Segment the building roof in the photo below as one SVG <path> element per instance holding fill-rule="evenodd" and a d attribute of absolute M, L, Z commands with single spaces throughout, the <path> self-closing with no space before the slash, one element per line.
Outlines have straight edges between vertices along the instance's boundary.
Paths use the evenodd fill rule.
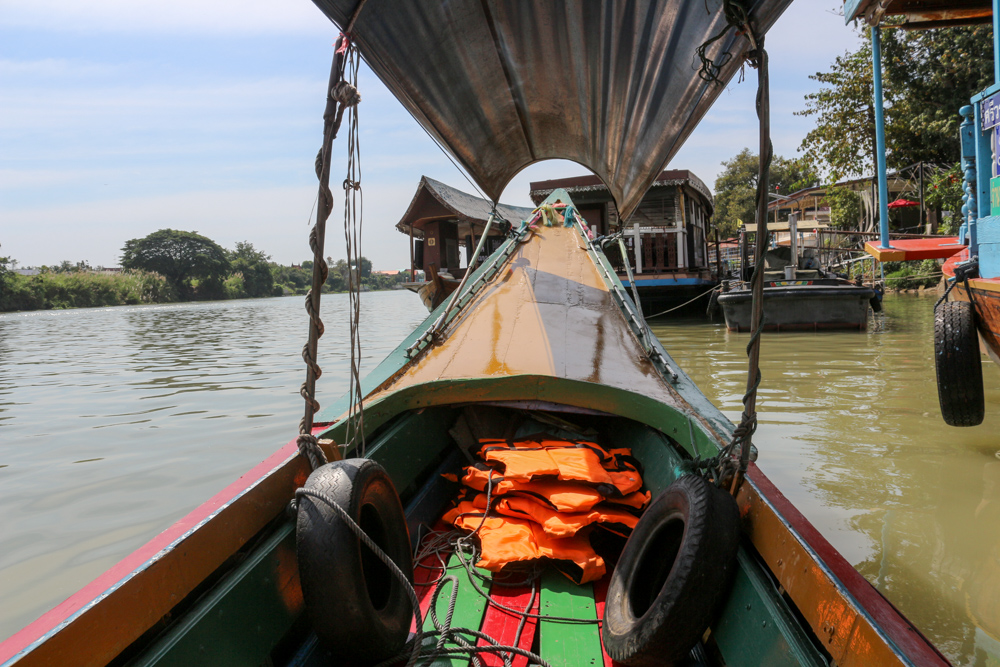
<path fill-rule="evenodd" d="M 428 177 L 422 176 L 410 205 L 396 226 L 402 233 L 409 234 L 412 228 L 414 238 L 423 238 L 423 227 L 428 223 L 440 220 L 453 220 L 459 223 L 459 238 L 471 233 L 481 233 L 492 209 L 492 205 L 488 200 L 469 194 Z M 515 225 L 529 217 L 533 209 L 502 204 L 497 204 L 497 210 L 501 217 Z"/>
<path fill-rule="evenodd" d="M 530 196 L 535 203 L 539 203 L 553 191 L 558 188 L 565 188 L 569 194 L 587 192 L 608 191 L 607 187 L 599 177 L 594 175 L 583 176 L 535 182 L 530 183 Z M 706 204 L 710 209 L 714 209 L 714 200 L 711 192 L 702 180 L 688 170 L 665 170 L 659 175 L 650 188 L 669 186 L 687 185 L 703 196 Z"/>
<path fill-rule="evenodd" d="M 852 20 L 860 19 L 871 26 L 877 25 L 886 17 L 893 17 L 894 21 L 902 14 L 904 28 L 915 29 L 925 29 L 990 23 L 992 15 L 992 6 L 989 0 L 925 0 L 845 0 L 844 7 L 845 22 L 849 24 Z"/>

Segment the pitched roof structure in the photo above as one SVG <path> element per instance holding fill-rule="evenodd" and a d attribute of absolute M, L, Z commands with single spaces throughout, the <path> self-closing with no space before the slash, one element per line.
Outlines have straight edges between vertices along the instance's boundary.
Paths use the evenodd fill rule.
<path fill-rule="evenodd" d="M 400 232 L 408 234 L 412 231 L 415 238 L 423 238 L 423 228 L 427 223 L 439 220 L 453 220 L 459 224 L 459 238 L 472 234 L 481 234 L 493 206 L 489 201 L 464 192 L 428 177 L 422 176 L 415 194 L 408 208 L 396 226 Z M 527 218 L 533 210 L 529 208 L 498 204 L 497 210 L 501 217 L 514 225 Z"/>
<path fill-rule="evenodd" d="M 570 194 L 603 190 L 608 191 L 607 185 L 596 175 L 583 176 L 535 182 L 530 183 L 530 196 L 536 203 L 541 201 L 557 188 L 564 188 Z M 714 208 L 714 199 L 710 190 L 701 179 L 688 170 L 666 170 L 661 172 L 650 187 L 651 191 L 655 187 L 687 185 L 702 195 L 709 208 Z"/>

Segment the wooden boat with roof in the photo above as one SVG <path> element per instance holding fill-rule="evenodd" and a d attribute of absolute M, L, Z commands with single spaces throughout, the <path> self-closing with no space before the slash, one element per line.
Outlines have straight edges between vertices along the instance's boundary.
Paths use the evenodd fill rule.
<path fill-rule="evenodd" d="M 357 104 L 357 93 L 343 79 L 355 54 L 343 35 L 335 57 L 320 165 L 321 195 L 313 238 L 317 269 L 310 304 L 306 414 L 294 441 L 0 646 L 1 665 L 261 665 L 302 666 L 372 664 L 611 666 L 686 663 L 713 665 L 945 665 L 948 661 L 822 537 L 753 463 L 755 367 L 751 364 L 746 416 L 737 427 L 709 402 L 651 333 L 567 192 L 557 190 L 526 220 L 514 220 L 501 245 L 391 354 L 342 400 L 319 410 L 313 392 L 325 221 L 331 209 L 327 155 L 345 106 Z M 625 216 L 722 86 L 669 67 L 643 65 L 651 50 L 689 62 L 699 44 L 723 81 L 732 77 L 750 48 L 761 75 L 766 119 L 766 56 L 758 41 L 787 2 L 756 1 L 748 14 L 705 10 L 705 2 L 605 4 L 527 3 L 403 3 L 322 0 L 317 4 L 349 34 L 379 76 L 456 157 L 476 155 L 469 169 L 492 198 L 518 167 L 517 134 L 530 150 L 522 158 L 577 157 L 605 178 Z M 626 92 L 578 98 L 615 105 L 657 90 L 678 105 L 667 114 L 656 95 L 619 117 L 609 108 L 606 141 L 595 147 L 579 135 L 591 126 L 564 113 L 553 116 L 549 104 L 566 104 L 543 74 L 558 68 L 563 87 L 593 79 L 568 75 L 616 58 L 622 48 L 634 49 L 633 71 L 604 84 Z M 536 76 L 510 77 L 501 89 L 492 78 L 515 72 Z M 688 95 L 669 95 L 676 84 Z"/>
<path fill-rule="evenodd" d="M 980 349 L 1000 366 L 1000 176 L 996 154 L 1000 130 L 1000 4 L 984 0 L 958 4 L 936 0 L 914 4 L 899 0 L 876 2 L 872 0 L 846 0 L 845 20 L 862 19 L 871 29 L 876 115 L 880 217 L 880 241 L 866 243 L 866 250 L 879 261 L 946 260 L 942 270 L 949 284 L 943 297 L 935 305 L 935 366 L 941 415 L 949 425 L 963 427 L 980 425 L 986 415 Z M 993 24 L 994 84 L 981 91 L 970 91 L 970 103 L 957 111 L 962 119 L 959 131 L 963 180 L 962 215 L 958 236 L 935 239 L 890 240 L 888 220 L 888 196 L 882 104 L 880 27 L 886 17 L 902 17 L 904 28 L 917 30 L 960 25 Z"/>

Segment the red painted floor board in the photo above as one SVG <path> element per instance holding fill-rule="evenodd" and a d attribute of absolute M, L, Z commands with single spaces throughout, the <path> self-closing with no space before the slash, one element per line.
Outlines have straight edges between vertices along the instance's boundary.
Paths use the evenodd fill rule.
<path fill-rule="evenodd" d="M 503 610 L 493 605 L 488 605 L 481 630 L 503 645 L 513 645 L 516 637 L 517 629 L 522 617 Z M 513 587 L 492 585 L 490 591 L 492 600 L 516 610 L 526 610 L 530 613 L 538 614 L 540 593 L 537 583 L 532 608 L 527 609 L 531 596 L 531 588 L 526 586 Z M 537 626 L 537 618 L 528 618 L 524 625 L 518 647 L 525 650 L 530 650 L 533 642 Z M 503 659 L 497 654 L 481 654 L 482 662 L 488 667 L 503 667 Z M 513 660 L 513 667 L 526 667 L 528 660 L 526 656 L 514 655 Z M 485 640 L 479 639 L 477 646 L 483 646 L 488 644 Z"/>

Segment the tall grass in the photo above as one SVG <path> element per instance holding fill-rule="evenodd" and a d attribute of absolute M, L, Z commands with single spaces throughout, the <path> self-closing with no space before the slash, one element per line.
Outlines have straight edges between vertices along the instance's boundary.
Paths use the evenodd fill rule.
<path fill-rule="evenodd" d="M 105 274 L 89 272 L 57 273 L 44 273 L 34 276 L 23 276 L 8 272 L 0 278 L 0 311 L 54 309 L 172 302 L 178 299 L 173 288 L 164 277 L 158 274 L 140 271 L 124 271 L 117 274 Z"/>

